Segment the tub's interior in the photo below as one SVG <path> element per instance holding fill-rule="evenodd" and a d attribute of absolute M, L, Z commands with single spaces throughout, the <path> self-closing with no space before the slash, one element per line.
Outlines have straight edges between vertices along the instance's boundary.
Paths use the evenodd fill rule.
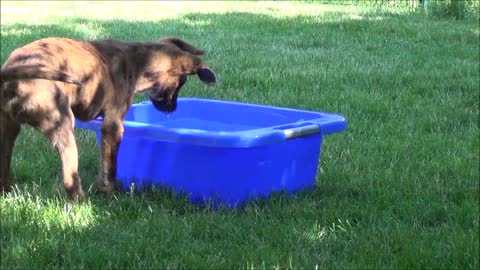
<path fill-rule="evenodd" d="M 318 113 L 258 106 L 246 104 L 230 103 L 223 102 L 191 99 L 179 99 L 176 111 L 168 115 L 155 109 L 152 105 L 144 105 L 132 107 L 124 120 L 155 125 L 160 125 L 171 128 L 181 128 L 214 131 L 241 131 L 283 125 L 309 120 L 321 117 Z"/>

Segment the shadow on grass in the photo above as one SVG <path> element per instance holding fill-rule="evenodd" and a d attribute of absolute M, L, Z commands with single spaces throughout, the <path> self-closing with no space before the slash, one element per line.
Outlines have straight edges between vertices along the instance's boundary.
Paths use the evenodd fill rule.
<path fill-rule="evenodd" d="M 217 56 L 220 46 L 230 45 L 234 51 L 239 44 L 231 41 L 251 42 L 252 47 L 258 40 L 271 39 L 281 42 L 287 36 L 293 36 L 294 40 L 289 43 L 291 49 L 320 48 L 330 44 L 335 47 L 335 40 L 329 41 L 333 37 L 324 37 L 322 33 L 337 35 L 348 34 L 353 39 L 357 38 L 363 34 L 361 30 L 394 37 L 398 39 L 414 37 L 418 31 L 423 31 L 423 23 L 427 20 L 419 15 L 391 15 L 375 16 L 367 14 L 363 16 L 357 16 L 353 19 L 346 17 L 347 13 L 333 13 L 341 17 L 338 21 L 328 16 L 322 17 L 309 16 L 277 18 L 266 15 L 233 12 L 225 14 L 212 14 L 192 13 L 177 19 L 168 19 L 157 21 L 96 20 L 80 18 L 65 19 L 63 24 L 44 24 L 34 25 L 18 23 L 2 25 L 2 55 L 1 62 L 6 61 L 7 53 L 20 46 L 40 38 L 55 36 L 66 37 L 83 40 L 96 39 L 149 40 L 155 40 L 164 36 L 178 36 L 191 41 Z M 453 31 L 448 31 L 436 37 L 438 42 L 458 39 L 466 34 Z M 476 44 L 478 36 L 472 29 L 467 37 L 470 43 Z M 411 21 L 403 21 L 402 25 L 396 24 L 408 16 Z M 455 23 L 446 21 L 444 23 Z"/>

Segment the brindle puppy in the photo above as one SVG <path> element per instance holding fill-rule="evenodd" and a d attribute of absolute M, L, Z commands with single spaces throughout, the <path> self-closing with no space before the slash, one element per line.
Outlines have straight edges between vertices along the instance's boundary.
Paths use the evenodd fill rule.
<path fill-rule="evenodd" d="M 187 80 L 187 75 L 196 75 L 205 83 L 212 85 L 216 83 L 216 75 L 198 56 L 204 52 L 177 38 L 164 38 L 156 42 L 130 42 L 111 40 L 86 42 L 63 38 L 46 38 L 31 43 L 12 52 L 2 67 L 0 74 L 0 183 L 2 192 L 10 192 L 10 166 L 13 146 L 22 124 L 29 124 L 44 134 L 57 150 L 62 161 L 63 183 L 68 197 L 73 200 L 82 200 L 84 196 L 78 172 L 78 157 L 74 131 L 74 118 L 86 121 L 103 114 L 101 150 L 101 171 L 97 186 L 101 192 L 109 193 L 115 189 L 116 158 L 118 149 L 123 133 L 123 121 L 126 113 L 133 101 L 134 93 L 145 92 L 157 109 L 166 112 L 174 111 L 179 90 Z"/>

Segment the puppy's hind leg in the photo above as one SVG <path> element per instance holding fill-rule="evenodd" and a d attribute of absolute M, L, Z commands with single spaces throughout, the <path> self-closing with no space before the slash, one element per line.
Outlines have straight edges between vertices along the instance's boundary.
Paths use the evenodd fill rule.
<path fill-rule="evenodd" d="M 20 124 L 15 121 L 11 119 L 4 113 L 0 113 L 0 193 L 5 193 L 11 191 L 10 177 L 11 161 L 14 144 L 18 134 L 20 130 Z"/>
<path fill-rule="evenodd" d="M 70 110 L 69 115 L 71 116 L 63 118 L 56 128 L 48 132 L 44 133 L 54 146 L 58 153 L 62 161 L 63 181 L 64 187 L 69 199 L 76 201 L 80 201 L 84 199 L 84 192 L 81 184 L 81 180 L 78 174 L 78 153 L 74 131 L 74 119 L 73 114 Z"/>
<path fill-rule="evenodd" d="M 77 201 L 84 200 L 84 192 L 81 185 L 81 180 L 78 174 L 78 152 L 75 138 L 74 127 L 74 123 L 75 119 L 72 111 L 71 111 L 67 97 L 59 93 L 57 93 L 55 102 L 50 104 L 54 104 L 57 106 L 45 105 L 42 108 L 44 111 L 43 117 L 39 121 L 37 128 L 45 135 L 55 148 L 60 157 L 62 162 L 63 180 L 64 188 L 70 200 Z"/>

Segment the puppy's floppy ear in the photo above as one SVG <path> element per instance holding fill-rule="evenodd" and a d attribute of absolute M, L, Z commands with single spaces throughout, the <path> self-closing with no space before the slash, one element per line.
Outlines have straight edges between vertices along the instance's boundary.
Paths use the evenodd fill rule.
<path fill-rule="evenodd" d="M 172 70 L 174 74 L 185 74 L 192 75 L 197 74 L 200 80 L 205 83 L 210 85 L 214 85 L 217 81 L 216 76 L 212 69 L 211 69 L 198 57 L 187 53 L 178 57 L 174 60 Z"/>
<path fill-rule="evenodd" d="M 164 42 L 169 43 L 174 45 L 180 49 L 194 55 L 203 55 L 204 53 L 204 51 L 196 48 L 182 40 L 178 38 L 170 37 L 160 38 L 160 42 Z"/>
<path fill-rule="evenodd" d="M 197 74 L 201 81 L 209 85 L 215 85 L 217 80 L 216 77 L 215 72 L 214 74 L 213 70 L 206 66 L 202 66 L 198 69 Z"/>

